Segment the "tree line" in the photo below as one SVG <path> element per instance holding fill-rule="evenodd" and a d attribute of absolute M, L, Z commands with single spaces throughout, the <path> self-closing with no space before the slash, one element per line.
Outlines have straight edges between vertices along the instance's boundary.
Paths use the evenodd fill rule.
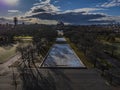
<path fill-rule="evenodd" d="M 64 35 L 68 38 L 69 38 L 71 42 L 75 44 L 75 45 L 78 49 L 78 51 L 82 51 L 84 54 L 84 56 L 88 58 L 88 62 L 91 62 L 94 66 L 94 67 L 99 69 L 102 72 L 101 75 L 109 77 L 109 80 L 112 81 L 113 80 L 113 76 L 119 79 L 116 80 L 119 82 L 120 85 L 120 77 L 118 76 L 119 74 L 120 68 L 119 70 L 120 66 L 117 62 L 115 66 L 111 63 L 108 62 L 108 58 L 109 54 L 107 57 L 106 51 L 108 51 L 108 46 L 110 51 L 111 51 L 112 55 L 114 55 L 114 52 L 117 48 L 111 45 L 105 44 L 104 45 L 102 41 L 111 42 L 109 43 L 114 42 L 116 37 L 119 38 L 120 33 L 113 32 L 112 29 L 111 29 L 104 27 L 98 26 L 100 27 L 96 26 L 73 26 L 75 27 L 66 28 L 68 29 L 64 30 Z M 114 70 L 115 72 L 117 68 L 118 72 L 119 73 L 114 73 Z M 110 57 L 113 58 L 111 55 Z M 107 71 L 107 75 L 106 73 Z M 112 77 L 112 80 L 111 79 Z"/>

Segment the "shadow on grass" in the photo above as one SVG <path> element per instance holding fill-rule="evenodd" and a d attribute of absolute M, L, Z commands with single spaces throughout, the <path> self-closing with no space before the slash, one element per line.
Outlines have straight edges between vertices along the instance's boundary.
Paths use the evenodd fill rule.
<path fill-rule="evenodd" d="M 19 67 L 22 82 L 23 86 L 23 90 L 73 90 L 71 86 L 71 82 L 69 78 L 65 75 L 63 70 L 59 69 L 42 69 L 35 66 L 35 68 L 31 68 L 31 66 L 27 63 L 28 64 L 24 63 L 22 63 L 24 64 Z"/>

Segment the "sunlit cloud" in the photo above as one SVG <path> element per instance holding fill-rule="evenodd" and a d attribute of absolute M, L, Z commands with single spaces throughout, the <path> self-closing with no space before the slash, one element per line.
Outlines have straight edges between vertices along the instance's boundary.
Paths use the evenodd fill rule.
<path fill-rule="evenodd" d="M 78 9 L 71 10 L 67 10 L 63 13 L 75 12 L 75 13 L 79 12 L 83 12 L 88 13 L 94 11 L 105 10 L 101 8 L 80 8 Z"/>
<path fill-rule="evenodd" d="M 120 0 L 110 0 L 100 5 L 97 6 L 108 8 L 111 7 L 120 6 Z"/>
<path fill-rule="evenodd" d="M 8 10 L 8 13 L 19 13 L 21 11 L 17 10 Z"/>
<path fill-rule="evenodd" d="M 59 8 L 61 7 L 55 6 L 52 4 L 50 4 L 50 1 L 52 0 L 43 0 L 45 1 L 41 1 L 38 3 L 33 4 L 33 6 L 28 12 L 27 11 L 25 15 L 28 16 L 29 16 L 42 13 L 55 13 L 61 10 Z"/>

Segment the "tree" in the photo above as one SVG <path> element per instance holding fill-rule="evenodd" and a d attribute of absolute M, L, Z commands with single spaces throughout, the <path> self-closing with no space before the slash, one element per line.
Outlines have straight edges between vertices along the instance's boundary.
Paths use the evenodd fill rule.
<path fill-rule="evenodd" d="M 117 49 L 117 47 L 112 43 L 110 44 L 105 44 L 105 49 L 106 53 L 108 53 L 112 55 L 110 56 L 114 56 L 115 52 Z"/>
<path fill-rule="evenodd" d="M 17 26 L 18 21 L 17 17 L 14 17 L 14 26 Z"/>
<path fill-rule="evenodd" d="M 117 47 L 115 45 L 111 44 L 110 47 L 111 55 L 114 56 L 115 52 L 117 49 Z"/>

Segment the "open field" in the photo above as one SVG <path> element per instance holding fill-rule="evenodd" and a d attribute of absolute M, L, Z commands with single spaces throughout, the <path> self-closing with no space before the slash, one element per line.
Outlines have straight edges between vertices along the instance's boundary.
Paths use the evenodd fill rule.
<path fill-rule="evenodd" d="M 14 39 L 18 41 L 27 42 L 31 42 L 33 38 L 34 37 L 28 36 L 15 36 Z"/>
<path fill-rule="evenodd" d="M 32 37 L 30 36 L 16 36 L 13 38 L 18 39 L 32 39 Z"/>
<path fill-rule="evenodd" d="M 112 54 L 112 49 L 114 47 L 116 49 L 113 49 L 114 53 L 113 57 L 117 58 L 120 62 L 120 42 L 118 41 L 119 39 L 117 41 L 113 42 L 109 42 L 105 40 L 101 40 L 101 44 L 102 42 L 106 47 L 106 49 L 107 53 Z M 108 48 L 108 46 L 109 46 L 109 47 Z M 112 47 L 112 46 L 113 46 L 113 47 Z"/>
<path fill-rule="evenodd" d="M 0 63 L 2 63 L 8 60 L 8 59 L 16 54 L 16 48 L 18 45 L 19 44 L 14 44 L 16 45 L 4 47 L 0 47 Z"/>
<path fill-rule="evenodd" d="M 115 38 L 115 41 L 120 43 L 120 38 Z"/>
<path fill-rule="evenodd" d="M 8 60 L 8 59 L 16 54 L 16 47 L 20 45 L 22 46 L 26 46 L 32 42 L 32 37 L 28 36 L 17 36 L 19 37 L 14 37 L 15 40 L 19 39 L 19 40 L 23 41 L 18 44 L 15 44 L 10 46 L 0 47 L 0 63 L 3 63 Z"/>
<path fill-rule="evenodd" d="M 116 56 L 119 60 L 120 62 L 120 43 L 114 43 L 115 47 L 116 45 L 117 50 L 115 52 L 115 58 Z"/>

